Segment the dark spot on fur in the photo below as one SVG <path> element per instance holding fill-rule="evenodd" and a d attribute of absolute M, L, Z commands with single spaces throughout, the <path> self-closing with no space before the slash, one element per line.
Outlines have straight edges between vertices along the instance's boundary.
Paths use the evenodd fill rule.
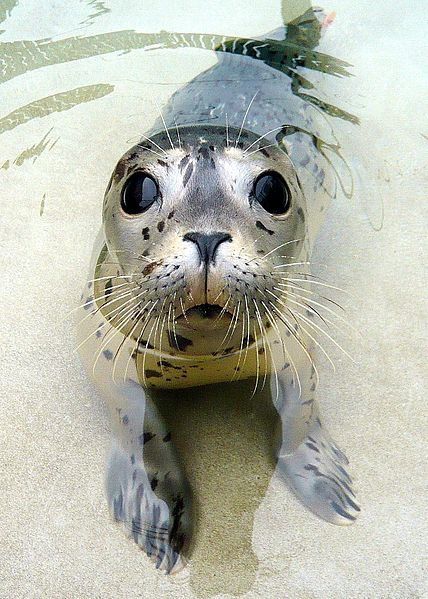
<path fill-rule="evenodd" d="M 148 370 L 145 371 L 145 375 L 147 379 L 152 378 L 159 378 L 163 375 L 160 372 L 148 369 Z"/>
<path fill-rule="evenodd" d="M 261 148 L 260 151 L 260 153 L 267 157 L 270 157 L 269 153 L 263 148 Z"/>
<path fill-rule="evenodd" d="M 152 273 L 156 266 L 160 264 L 157 262 L 152 262 L 143 268 L 142 273 L 145 276 L 147 276 Z"/>
<path fill-rule="evenodd" d="M 105 294 L 107 299 L 112 292 L 114 290 L 112 289 L 113 285 L 112 283 L 112 279 L 109 279 L 106 284 L 105 287 Z"/>
<path fill-rule="evenodd" d="M 182 158 L 178 165 L 181 172 L 182 172 L 187 165 L 189 161 L 190 157 L 190 155 L 186 155 L 186 156 Z"/>
<path fill-rule="evenodd" d="M 147 443 L 156 436 L 155 434 L 148 432 L 144 432 L 143 434 L 139 435 L 139 441 L 140 445 L 144 445 Z"/>
<path fill-rule="evenodd" d="M 174 348 L 184 352 L 188 346 L 194 345 L 192 341 L 182 336 L 177 334 L 177 335 L 172 334 L 170 330 L 168 332 L 168 337 L 170 346 Z"/>
<path fill-rule="evenodd" d="M 171 434 L 172 433 L 168 432 L 163 439 L 164 442 L 169 442 L 171 439 Z"/>
<path fill-rule="evenodd" d="M 159 482 L 157 478 L 155 477 L 154 476 L 150 482 L 150 485 L 152 490 L 155 491 L 156 488 Z"/>
<path fill-rule="evenodd" d="M 306 442 L 306 446 L 308 447 L 317 453 L 320 453 L 320 450 L 313 444 L 314 443 Z"/>
<path fill-rule="evenodd" d="M 274 231 L 269 229 L 260 221 L 256 221 L 256 227 L 267 232 L 269 235 L 273 235 L 274 233 Z"/>
<path fill-rule="evenodd" d="M 265 353 L 265 351 L 264 347 L 261 347 L 260 349 L 259 347 L 258 354 L 261 355 Z"/>
<path fill-rule="evenodd" d="M 174 215 L 174 211 L 171 211 L 168 215 L 167 217 L 169 221 Z"/>
<path fill-rule="evenodd" d="M 157 161 L 159 165 L 164 166 L 162 167 L 166 167 L 168 166 L 166 162 L 160 159 L 157 160 Z"/>
<path fill-rule="evenodd" d="M 129 424 L 129 417 L 126 415 L 122 417 L 122 423 L 125 425 Z"/>
<path fill-rule="evenodd" d="M 301 207 L 299 207 L 297 211 L 297 213 L 300 217 L 303 222 L 305 221 L 305 218 L 304 213 Z"/>
<path fill-rule="evenodd" d="M 126 160 L 124 159 L 117 164 L 114 175 L 114 180 L 118 181 L 122 179 L 125 173 L 126 169 Z"/>
<path fill-rule="evenodd" d="M 187 184 L 193 172 L 193 164 L 189 164 L 189 165 L 187 168 L 183 177 L 183 186 L 185 187 Z"/>
<path fill-rule="evenodd" d="M 106 349 L 108 350 L 104 350 L 103 353 L 104 357 L 109 361 L 113 358 L 113 354 L 110 350 Z"/>
<path fill-rule="evenodd" d="M 177 370 L 181 370 L 181 368 L 180 366 L 176 366 L 165 360 L 161 360 L 157 362 L 157 364 L 160 368 L 161 367 L 169 368 Z"/>
<path fill-rule="evenodd" d="M 110 191 L 113 181 L 113 174 L 110 179 L 106 189 L 105 194 L 108 194 L 109 190 Z"/>
<path fill-rule="evenodd" d="M 162 232 L 163 231 L 165 226 L 165 222 L 164 221 L 160 221 L 159 223 L 158 221 L 157 227 L 159 232 Z"/>
<path fill-rule="evenodd" d="M 210 157 L 209 151 L 207 147 L 206 147 L 203 146 L 198 149 L 198 152 L 203 158 L 204 159 L 208 160 Z"/>
<path fill-rule="evenodd" d="M 149 229 L 150 228 L 147 227 L 143 228 L 142 233 L 144 240 L 149 240 L 150 238 Z"/>

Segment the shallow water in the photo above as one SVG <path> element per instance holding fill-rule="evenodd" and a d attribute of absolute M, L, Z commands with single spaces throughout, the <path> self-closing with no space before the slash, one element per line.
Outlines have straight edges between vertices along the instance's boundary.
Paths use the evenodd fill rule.
<path fill-rule="evenodd" d="M 338 373 L 333 375 L 322 358 L 321 406 L 332 431 L 351 456 L 365 510 L 353 530 L 336 529 L 316 520 L 275 480 L 268 484 L 272 468 L 264 448 L 263 427 L 243 429 L 247 417 L 238 407 L 229 413 L 228 431 L 239 433 L 239 451 L 229 463 L 227 446 L 216 454 L 217 431 L 228 408 L 215 412 L 213 398 L 207 400 L 197 429 L 217 418 L 204 448 L 194 456 L 188 444 L 195 483 L 200 486 L 205 509 L 200 511 L 200 537 L 190 569 L 169 581 L 158 576 L 144 557 L 108 519 L 101 482 L 109 430 L 100 399 L 95 395 L 73 354 L 72 324 L 63 317 L 77 302 L 86 274 L 92 243 L 100 223 L 102 196 L 117 158 L 158 119 L 158 111 L 176 89 L 217 62 L 213 51 L 187 47 L 188 35 L 177 45 L 166 31 L 203 34 L 247 38 L 265 35 L 306 10 L 304 1 L 281 7 L 280 2 L 217 4 L 211 10 L 196 0 L 174 8 L 167 2 L 107 2 L 0 2 L 1 58 L 0 174 L 2 182 L 2 248 L 4 311 L 2 333 L 9 349 L 3 363 L 2 487 L 8 490 L 1 519 L 5 563 L 0 592 L 6 596 L 72 596 L 181 597 L 241 594 L 248 596 L 333 597 L 420 597 L 423 592 L 422 561 L 425 543 L 420 517 L 423 512 L 423 397 L 424 354 L 413 349 L 425 346 L 421 253 L 426 252 L 424 196 L 427 124 L 422 106 L 427 80 L 421 65 L 426 52 L 423 5 L 334 2 L 325 9 L 338 12 L 317 49 L 347 62 L 351 77 L 326 77 L 310 69 L 301 69 L 326 101 L 361 119 L 355 136 L 343 129 L 341 142 L 358 188 L 352 201 L 341 195 L 330 208 L 315 254 L 315 271 L 358 296 L 346 302 L 350 319 L 363 334 L 363 342 L 349 345 L 359 362 L 358 369 L 336 354 Z M 183 404 L 179 426 L 192 427 L 190 400 Z M 229 502 L 215 495 L 219 478 Z"/>

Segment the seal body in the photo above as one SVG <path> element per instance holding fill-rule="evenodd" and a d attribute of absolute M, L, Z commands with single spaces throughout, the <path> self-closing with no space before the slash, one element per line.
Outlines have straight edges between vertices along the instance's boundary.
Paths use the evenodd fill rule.
<path fill-rule="evenodd" d="M 293 91 L 291 77 L 267 63 L 245 55 L 225 54 L 217 65 L 174 94 L 156 125 L 118 161 L 106 191 L 103 210 L 103 229 L 95 245 L 89 277 L 79 315 L 79 346 L 84 361 L 105 398 L 111 411 L 114 440 L 107 469 L 106 488 L 111 513 L 160 568 L 170 573 L 181 567 L 192 537 L 192 501 L 190 489 L 173 445 L 173 431 L 165 429 L 150 391 L 200 386 L 250 377 L 254 379 L 254 394 L 268 384 L 282 424 L 278 466 L 299 498 L 321 518 L 339 524 L 353 523 L 359 510 L 346 468 L 347 460 L 321 425 L 315 398 L 318 373 L 311 353 L 329 315 L 319 316 L 323 306 L 317 283 L 312 284 L 307 262 L 326 206 L 333 192 L 325 167 L 326 158 L 317 142 L 321 135 L 315 116 L 320 113 Z"/>

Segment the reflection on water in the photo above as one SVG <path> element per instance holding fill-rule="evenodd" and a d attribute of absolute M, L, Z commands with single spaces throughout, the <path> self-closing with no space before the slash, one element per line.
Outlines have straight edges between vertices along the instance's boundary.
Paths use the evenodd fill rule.
<path fill-rule="evenodd" d="M 114 86 L 107 84 L 96 84 L 82 87 L 66 91 L 43 98 L 37 100 L 19 108 L 4 117 L 0 121 L 0 134 L 13 128 L 23 124 L 35 118 L 41 118 L 56 112 L 60 112 L 68 110 L 80 104 L 101 98 L 113 92 Z"/>
<path fill-rule="evenodd" d="M 195 592 L 242 594 L 250 589 L 259 564 L 251 548 L 252 529 L 254 514 L 263 498 L 274 468 L 272 445 L 272 433 L 278 416 L 266 395 L 248 402 L 252 385 L 241 384 L 197 389 L 158 402 L 160 409 L 169 423 L 177 446 L 182 455 L 195 494 L 197 534 L 192 563 L 192 587 Z M 145 49 L 148 57 L 153 52 L 186 48 L 215 51 L 220 55 L 244 55 L 265 64 L 267 68 L 283 73 L 290 80 L 292 93 L 323 119 L 324 129 L 307 130 L 297 122 L 277 134 L 277 141 L 286 145 L 293 135 L 309 140 L 314 152 L 321 154 L 325 162 L 326 179 L 320 185 L 330 185 L 330 195 L 335 196 L 338 183 L 348 196 L 351 192 L 352 177 L 341 154 L 341 146 L 332 125 L 335 120 L 354 125 L 358 123 L 357 117 L 324 98 L 310 78 L 311 74 L 340 78 L 349 77 L 349 63 L 315 50 L 322 34 L 324 15 L 311 9 L 302 10 L 301 16 L 288 23 L 286 2 L 282 2 L 284 22 L 273 33 L 256 39 L 225 36 L 217 33 L 179 32 L 164 31 L 149 33 L 128 30 L 114 31 L 114 13 L 105 2 L 93 1 L 88 3 L 90 13 L 83 23 L 89 24 L 102 15 L 109 15 L 111 30 L 93 35 L 69 37 L 65 39 L 20 40 L 0 43 L 0 82 L 5 83 L 39 69 L 47 74 L 51 66 L 80 61 L 84 72 L 86 59 L 114 53 L 118 60 L 121 53 Z M 0 118 L 0 134 L 4 134 L 31 121 L 60 113 L 114 94 L 116 90 L 114 83 L 93 83 L 73 88 L 60 78 L 64 90 L 40 97 L 35 88 L 31 101 L 15 108 Z M 12 164 L 19 166 L 61 143 L 51 127 L 41 139 L 25 148 L 17 148 L 15 159 L 5 159 L 1 168 L 6 171 Z M 0 5 L 0 21 L 4 21 L 18 3 L 3 1 Z M 141 68 L 141 93 L 150 93 L 144 80 L 144 55 L 140 54 Z M 102 75 L 104 81 L 115 72 L 113 61 Z M 44 210 L 45 194 L 40 207 L 40 216 Z M 176 81 L 180 81 L 180 74 L 172 73 Z M 118 157 L 120 153 L 111 149 L 112 155 Z M 239 83 L 239 76 L 233 79 Z"/>

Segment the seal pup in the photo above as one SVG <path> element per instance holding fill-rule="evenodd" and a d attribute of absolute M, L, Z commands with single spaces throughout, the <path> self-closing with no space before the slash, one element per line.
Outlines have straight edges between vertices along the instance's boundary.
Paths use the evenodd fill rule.
<path fill-rule="evenodd" d="M 322 303 L 321 282 L 311 277 L 308 264 L 315 237 L 331 194 L 324 166 L 326 158 L 316 143 L 318 125 L 305 99 L 294 94 L 289 76 L 249 56 L 224 56 L 215 67 L 200 75 L 172 97 L 161 118 L 117 163 L 104 196 L 103 227 L 95 246 L 87 284 L 79 314 L 79 347 L 83 360 L 109 405 L 114 438 L 107 467 L 106 488 L 110 512 L 160 569 L 170 573 L 180 569 L 191 549 L 193 497 L 171 435 L 162 420 L 150 390 L 170 390 L 254 377 L 254 395 L 268 384 L 281 421 L 281 440 L 278 446 L 278 466 L 301 501 L 321 518 L 336 524 L 351 524 L 359 512 L 347 467 L 348 461 L 322 425 L 315 399 L 318 373 L 312 354 L 314 349 L 325 351 L 318 337 L 328 334 L 322 326 L 333 319 L 333 309 Z"/>

